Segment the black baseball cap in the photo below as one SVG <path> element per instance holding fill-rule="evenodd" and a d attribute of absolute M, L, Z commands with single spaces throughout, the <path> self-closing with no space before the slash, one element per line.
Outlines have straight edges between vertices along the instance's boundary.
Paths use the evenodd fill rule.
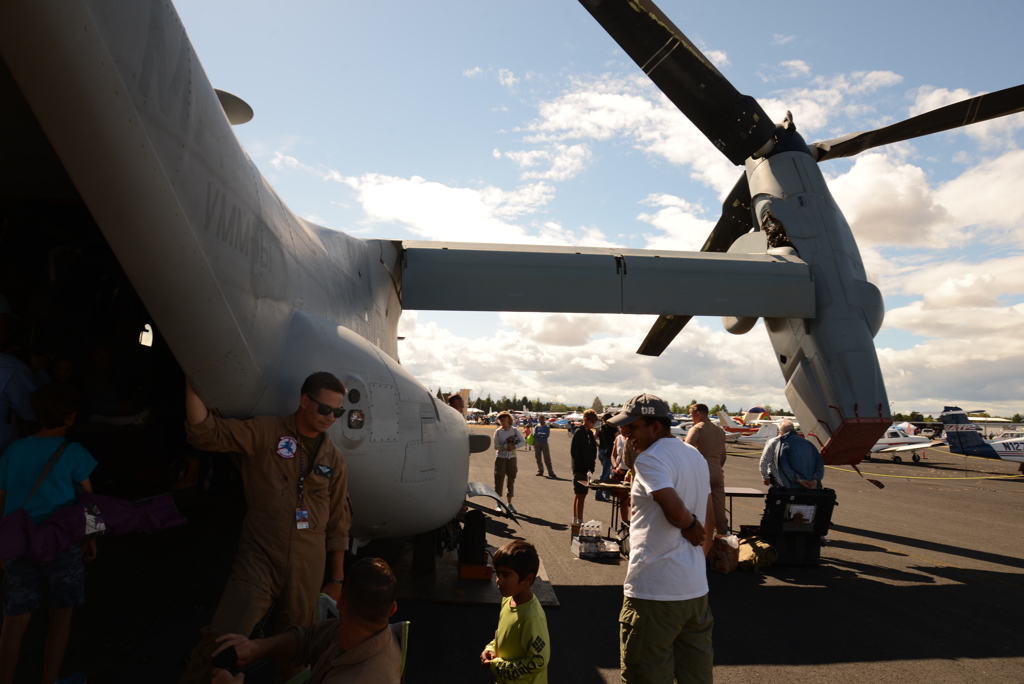
<path fill-rule="evenodd" d="M 628 425 L 640 417 L 659 418 L 673 418 L 668 404 L 656 396 L 645 393 L 636 396 L 627 401 L 620 412 L 608 420 L 609 424 L 616 426 Z"/>

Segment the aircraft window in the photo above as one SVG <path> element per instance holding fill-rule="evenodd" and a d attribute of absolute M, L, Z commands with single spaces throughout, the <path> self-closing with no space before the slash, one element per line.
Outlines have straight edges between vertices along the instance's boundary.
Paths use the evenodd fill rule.
<path fill-rule="evenodd" d="M 348 417 L 348 427 L 354 429 L 359 429 L 363 427 L 365 420 L 364 412 L 361 410 L 350 410 Z"/>
<path fill-rule="evenodd" d="M 139 344 L 148 347 L 152 347 L 154 334 L 151 325 L 147 323 L 143 328 L 139 336 Z"/>
<path fill-rule="evenodd" d="M 355 404 L 359 402 L 361 396 L 358 389 L 350 389 L 348 392 L 347 397 L 350 403 Z"/>

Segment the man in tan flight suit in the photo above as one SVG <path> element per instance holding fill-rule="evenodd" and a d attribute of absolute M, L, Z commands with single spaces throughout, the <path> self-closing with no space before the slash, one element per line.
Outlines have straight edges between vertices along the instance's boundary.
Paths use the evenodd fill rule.
<path fill-rule="evenodd" d="M 291 624 L 307 626 L 315 619 L 317 596 L 320 591 L 339 599 L 351 518 L 345 458 L 326 432 L 341 414 L 346 387 L 331 373 L 317 372 L 303 382 L 297 412 L 286 416 L 260 416 L 244 420 L 224 419 L 211 415 L 190 384 L 186 383 L 186 431 L 190 444 L 205 451 L 241 452 L 241 471 L 247 507 L 232 571 L 211 623 L 204 631 L 179 684 L 209 684 L 212 674 L 210 661 L 217 636 L 228 633 L 248 635 L 276 600 L 275 631 L 279 632 Z M 289 667 L 283 667 L 278 680 L 287 679 Z M 321 589 L 329 554 L 329 576 Z"/>
<path fill-rule="evenodd" d="M 684 441 L 698 449 L 707 462 L 710 476 L 713 510 L 713 520 L 705 521 L 705 553 L 709 550 L 714 538 L 714 530 L 720 535 L 729 534 L 725 509 L 724 478 L 724 464 L 726 460 L 725 432 L 708 418 L 708 407 L 704 404 L 698 403 L 690 406 L 689 411 L 693 424 Z"/>

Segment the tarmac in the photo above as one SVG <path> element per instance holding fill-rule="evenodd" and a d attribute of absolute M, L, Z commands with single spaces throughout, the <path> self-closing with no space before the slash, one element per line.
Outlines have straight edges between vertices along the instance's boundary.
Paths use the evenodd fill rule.
<path fill-rule="evenodd" d="M 928 449 L 922 463 L 863 462 L 862 477 L 848 467 L 827 468 L 824 483 L 838 493 L 838 505 L 818 567 L 773 567 L 764 572 L 708 573 L 713 616 L 716 682 L 1008 682 L 1024 682 L 1024 534 L 1024 480 L 1013 463 L 953 455 L 942 449 Z M 221 474 L 209 492 L 177 499 L 190 524 L 165 533 L 100 539 L 98 560 L 87 566 L 87 603 L 76 611 L 63 674 L 83 670 L 91 683 L 175 683 L 201 628 L 209 620 L 230 566 L 244 503 L 234 494 L 230 474 Z M 551 436 L 556 479 L 535 476 L 533 451 L 520 452 L 514 503 L 520 514 L 514 522 L 495 512 L 493 502 L 480 497 L 470 505 L 487 511 L 488 544 L 495 548 L 515 537 L 536 544 L 544 566 L 538 589 L 547 614 L 552 645 L 550 683 L 619 682 L 617 621 L 626 566 L 625 560 L 585 561 L 570 555 L 571 488 L 568 434 L 558 429 Z M 410 620 L 406 684 L 493 681 L 477 659 L 494 632 L 500 599 L 491 580 L 458 580 L 454 551 L 441 556 L 434 576 L 416 576 L 409 565 L 409 546 L 381 543 L 375 550 L 392 561 L 403 587 L 395 620 Z M 757 466 L 760 450 L 731 446 L 725 469 L 727 486 L 763 488 Z M 37 682 L 46 616 L 39 614 L 25 640 L 16 682 Z M 736 498 L 733 527 L 760 522 L 762 500 Z M 468 479 L 492 484 L 493 453 L 473 454 Z M 584 517 L 608 523 L 612 506 L 588 498 Z M 487 434 L 494 428 L 474 427 L 474 431 Z M 884 483 L 880 490 L 864 477 Z"/>

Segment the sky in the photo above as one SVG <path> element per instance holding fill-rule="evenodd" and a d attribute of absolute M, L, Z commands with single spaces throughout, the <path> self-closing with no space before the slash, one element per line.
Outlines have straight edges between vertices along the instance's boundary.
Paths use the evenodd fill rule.
<path fill-rule="evenodd" d="M 179 0 L 175 4 L 212 85 L 244 98 L 256 111 L 253 121 L 233 129 L 247 152 L 291 210 L 312 222 L 364 238 L 698 250 L 719 217 L 721 203 L 740 173 L 671 105 L 576 0 L 499 2 L 302 0 L 296 2 Z M 887 315 L 875 343 L 893 412 L 936 414 L 947 404 L 1004 416 L 1024 411 L 1024 113 L 823 163 L 822 170 L 858 241 L 869 279 L 883 291 Z M 956 101 L 1024 83 L 1018 33 L 1024 22 L 1024 3 L 1000 1 L 820 3 L 697 3 L 663 0 L 659 6 L 741 92 L 753 96 L 776 122 L 789 110 L 808 143 L 883 126 Z M 635 354 L 655 317 L 620 315 L 405 311 L 400 327 L 400 361 L 432 391 L 471 388 L 471 396 L 506 396 L 590 405 L 595 397 L 610 405 L 645 391 L 682 404 L 694 400 L 738 410 L 758 403 L 787 408 L 783 382 L 762 323 L 742 337 L 725 332 L 718 318 L 695 318 L 660 358 Z M 488 282 L 464 282 L 459 285 L 487 296 Z"/>

